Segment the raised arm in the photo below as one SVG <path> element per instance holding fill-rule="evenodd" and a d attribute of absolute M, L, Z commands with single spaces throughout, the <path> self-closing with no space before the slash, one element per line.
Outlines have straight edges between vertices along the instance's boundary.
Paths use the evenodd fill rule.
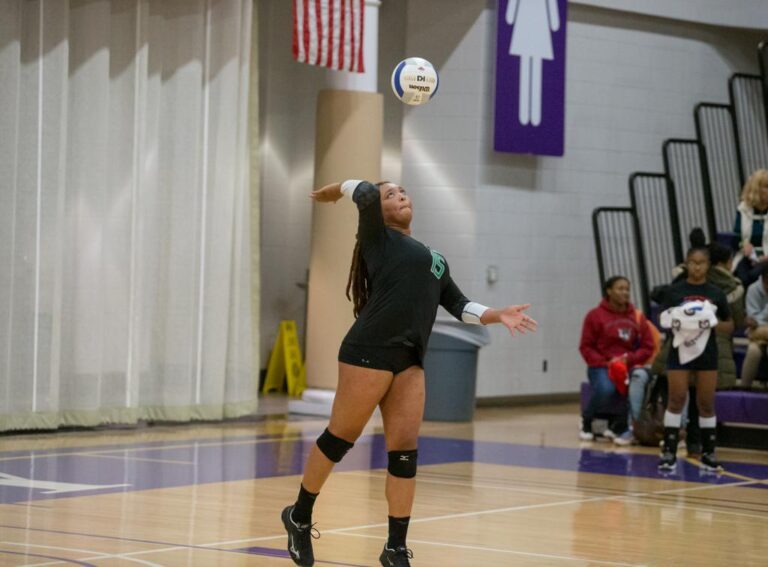
<path fill-rule="evenodd" d="M 315 201 L 321 203 L 329 202 L 334 203 L 343 197 L 343 194 L 341 190 L 341 183 L 331 183 L 311 192 L 309 196 Z"/>
<path fill-rule="evenodd" d="M 311 192 L 309 197 L 320 203 L 334 203 L 346 195 L 356 204 L 359 212 L 358 235 L 361 241 L 370 242 L 380 238 L 385 228 L 381 210 L 379 188 L 369 182 L 361 180 L 348 180 L 341 183 L 331 183 Z"/>

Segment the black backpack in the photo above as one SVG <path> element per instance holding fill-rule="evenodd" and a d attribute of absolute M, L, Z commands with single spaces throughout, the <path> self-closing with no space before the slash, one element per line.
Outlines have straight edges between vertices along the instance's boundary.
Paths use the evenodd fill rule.
<path fill-rule="evenodd" d="M 653 375 L 646 386 L 643 403 L 639 418 L 633 423 L 633 435 L 640 445 L 658 447 L 663 438 L 664 432 L 664 416 L 667 401 L 666 397 L 667 393 L 666 380 Z"/>

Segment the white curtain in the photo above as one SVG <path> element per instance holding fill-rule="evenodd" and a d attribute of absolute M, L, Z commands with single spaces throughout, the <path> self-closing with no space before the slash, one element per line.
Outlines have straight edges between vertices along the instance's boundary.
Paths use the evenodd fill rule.
<path fill-rule="evenodd" d="M 0 430 L 160 420 L 218 419 L 254 413 L 258 389 L 252 357 L 248 143 L 248 101 L 252 0 L 0 0 Z"/>

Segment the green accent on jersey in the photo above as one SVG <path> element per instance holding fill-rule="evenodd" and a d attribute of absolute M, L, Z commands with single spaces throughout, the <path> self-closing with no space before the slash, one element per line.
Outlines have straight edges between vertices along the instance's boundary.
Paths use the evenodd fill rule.
<path fill-rule="evenodd" d="M 432 262 L 431 271 L 434 276 L 439 280 L 445 272 L 446 266 L 444 257 L 436 251 L 430 249 L 432 257 Z"/>

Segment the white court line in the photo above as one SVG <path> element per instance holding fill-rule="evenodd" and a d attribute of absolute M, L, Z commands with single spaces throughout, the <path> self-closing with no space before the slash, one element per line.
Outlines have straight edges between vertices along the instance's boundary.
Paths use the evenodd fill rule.
<path fill-rule="evenodd" d="M 100 454 L 86 453 L 73 453 L 73 455 L 99 458 L 112 459 L 136 461 L 141 461 L 163 463 L 189 465 L 195 465 L 196 463 L 188 461 L 182 461 L 163 459 L 159 459 L 136 457 Z"/>
<path fill-rule="evenodd" d="M 759 484 L 764 481 L 754 480 L 718 485 L 711 485 L 688 487 L 647 492 L 643 492 L 567 500 L 549 503 L 510 507 L 422 518 L 411 520 L 411 524 L 474 516 L 524 510 L 536 509 L 589 502 L 632 499 L 647 496 L 708 490 L 753 484 Z M 199 544 L 195 548 L 217 547 L 225 545 L 231 545 L 267 541 L 285 538 L 285 533 L 277 535 Z M 386 527 L 389 523 L 379 523 L 327 530 L 324 534 L 355 535 L 347 533 L 357 530 Z M 131 552 L 132 554 L 145 553 L 160 553 L 176 549 L 176 545 L 169 547 L 139 552 Z M 743 515 L 742 513 L 709 509 L 704 509 L 716 514 Z M 458 544 L 445 544 L 438 542 L 418 541 L 426 545 L 439 545 L 454 546 Z M 524 554 L 527 552 L 517 552 L 513 550 L 505 550 L 503 552 Z M 599 562 L 586 558 L 580 558 L 577 560 Z M 681 506 L 671 503 L 667 506 L 679 508 Z M 492 548 L 476 547 L 480 550 L 492 550 Z M 565 556 L 561 557 L 565 560 L 576 560 Z M 632 565 L 626 564 L 612 563 L 612 565 Z M 41 567 L 41 563 L 34 566 Z M 646 503 L 653 505 L 658 503 Z M 119 554 L 113 557 L 121 557 Z"/>
<path fill-rule="evenodd" d="M 595 498 L 570 500 L 551 503 L 520 506 L 477 511 L 450 515 L 437 516 L 422 518 L 412 519 L 409 524 L 428 522 L 454 518 L 475 516 L 505 512 L 540 508 L 577 503 L 604 500 L 608 499 L 605 497 L 597 497 Z M 285 533 L 278 535 L 204 544 L 200 545 L 204 547 L 227 545 L 264 541 L 285 538 Z M 384 527 L 388 527 L 388 523 L 378 523 L 374 524 L 353 526 L 328 530 L 324 530 L 322 534 L 339 534 L 351 531 Z"/>
<path fill-rule="evenodd" d="M 616 497 L 612 496 L 610 497 L 596 497 L 584 499 L 584 498 L 540 504 L 534 504 L 468 512 L 423 518 L 418 518 L 410 520 L 410 524 L 421 523 L 444 520 L 493 514 L 517 511 L 538 509 L 589 502 L 608 500 Z M 342 528 L 331 530 L 327 530 L 323 533 L 343 533 L 351 530 L 388 526 L 388 522 L 359 527 Z"/>
<path fill-rule="evenodd" d="M 177 547 L 169 547 L 156 550 L 146 550 L 122 553 L 123 554 L 100 555 L 85 557 L 77 559 L 77 561 L 82 561 L 97 560 L 103 558 L 109 558 L 124 559 L 135 562 L 147 563 L 143 561 L 131 558 L 130 556 L 152 553 L 159 553 L 180 550 L 187 550 L 191 548 L 185 547 L 175 546 Z M 27 564 L 21 567 L 47 567 L 53 565 L 63 564 L 62 560 L 49 562 L 32 564 Z M 87 552 L 92 553 L 92 551 Z M 157 567 L 162 567 L 161 565 Z"/>
<path fill-rule="evenodd" d="M 652 502 L 640 499 L 634 500 L 629 497 L 622 497 L 623 500 L 629 503 L 634 504 L 649 506 L 665 507 L 685 510 L 700 511 L 721 514 L 758 519 L 765 521 L 768 517 L 768 513 L 764 515 L 751 514 L 743 512 L 739 512 L 727 510 L 716 510 L 711 508 L 681 504 L 670 502 Z"/>
<path fill-rule="evenodd" d="M 603 496 L 547 503 L 478 511 L 458 514 L 418 518 L 411 521 L 412 524 L 464 517 L 477 516 L 481 515 L 568 505 L 577 503 L 632 499 L 661 494 L 688 492 L 759 483 L 759 481 L 743 481 L 743 482 L 720 485 L 709 485 L 657 491 L 633 493 L 622 495 Z M 469 549 L 496 551 L 512 554 L 546 557 L 554 559 L 587 561 L 608 565 L 638 567 L 633 564 L 612 563 L 586 558 L 573 558 L 566 556 L 549 556 L 513 550 L 499 550 L 495 548 L 466 546 L 411 539 L 412 542 L 427 545 L 455 547 L 465 547 Z M 285 534 L 199 544 L 194 548 L 219 547 L 225 545 L 231 545 L 267 541 L 286 538 Z M 379 523 L 327 530 L 322 533 L 376 538 L 380 537 L 364 534 L 352 534 L 347 532 L 365 529 L 385 527 L 389 523 Z M 188 549 L 188 547 L 169 546 L 165 548 L 135 552 L 112 556 L 116 558 L 124 557 L 133 561 L 138 561 L 127 556 L 148 553 L 161 553 L 178 549 Z M 713 513 L 733 515 L 745 515 L 737 512 L 724 511 L 704 509 Z M 43 567 L 43 565 L 51 565 L 55 563 L 46 563 L 26 566 L 29 567 Z M 638 502 L 644 504 L 664 506 L 662 503 Z M 681 507 L 670 502 L 669 507 Z"/>
<path fill-rule="evenodd" d="M 766 482 L 758 480 L 754 481 L 745 481 L 723 485 L 710 485 L 660 491 L 650 493 L 646 492 L 606 496 L 606 498 L 612 498 L 637 504 L 641 504 L 673 507 L 677 509 L 685 509 L 697 511 L 707 511 L 743 517 L 765 520 L 768 515 L 768 510 L 764 516 L 753 514 L 724 510 L 714 510 L 710 508 L 698 507 L 678 503 L 668 502 L 651 503 L 640 499 L 645 496 L 672 494 L 681 491 L 708 490 L 724 486 L 741 486 L 749 484 L 756 484 Z M 432 479 L 419 478 L 417 482 L 462 486 L 470 488 L 485 488 L 540 495 L 559 496 L 569 494 L 567 491 L 559 492 L 517 488 L 506 486 L 479 484 L 456 481 L 447 481 Z M 366 476 L 360 472 L 351 471 L 337 473 L 356 476 Z M 375 474 L 371 470 L 371 476 L 379 477 L 384 475 Z M 570 494 L 580 490 L 576 487 Z"/>
<path fill-rule="evenodd" d="M 95 553 L 94 550 L 75 548 L 66 547 L 60 546 L 53 546 L 36 544 L 32 544 L 19 542 L 1 541 L 0 545 L 19 546 L 24 547 L 35 548 L 39 548 L 54 549 L 62 551 L 68 551 L 80 553 Z M 99 557 L 107 557 L 111 554 L 107 553 L 99 553 Z"/>
<path fill-rule="evenodd" d="M 738 483 L 731 483 L 727 485 L 710 485 L 652 492 L 644 492 L 605 496 L 605 498 L 612 498 L 638 504 L 673 507 L 677 509 L 685 509 L 697 511 L 706 511 L 765 520 L 768 510 L 764 516 L 749 513 L 724 510 L 714 510 L 710 508 L 692 506 L 673 502 L 648 502 L 640 499 L 645 496 L 672 494 L 681 491 L 708 490 L 723 486 L 737 486 L 763 482 L 765 481 L 742 481 Z M 561 496 L 568 493 L 551 492 L 502 486 L 468 483 L 457 481 L 447 481 L 432 479 L 419 478 L 417 482 L 463 486 L 471 488 L 487 488 L 542 495 Z M 365 476 L 363 472 L 349 471 L 337 473 L 346 475 Z M 384 476 L 371 471 L 371 476 Z M 571 494 L 579 490 L 575 489 Z"/>
<path fill-rule="evenodd" d="M 219 542 L 214 542 L 208 543 L 198 544 L 199 547 L 215 547 L 223 545 L 234 545 L 255 542 L 268 541 L 278 539 L 286 538 L 286 532 L 278 535 L 256 537 L 254 538 L 248 538 L 236 540 L 231 540 Z"/>
<path fill-rule="evenodd" d="M 506 512 L 568 505 L 576 503 L 621 500 L 633 503 L 664 507 L 707 511 L 718 514 L 733 515 L 765 519 L 765 517 L 737 512 L 695 507 L 672 503 L 645 502 L 640 499 L 644 496 L 698 491 L 760 483 L 760 481 L 743 481 L 738 483 L 689 487 L 674 489 L 605 496 L 548 503 L 479 511 L 451 515 L 437 516 L 412 520 L 411 523 L 419 523 L 439 520 Z M 537 557 L 576 561 L 588 561 L 599 564 L 618 566 L 638 567 L 633 564 L 617 563 L 584 558 L 538 554 L 534 553 L 477 546 L 471 546 L 410 539 L 411 542 L 429 545 L 455 547 Z M 200 548 L 275 540 L 285 538 L 285 534 L 202 544 L 195 547 Z M 379 536 L 348 533 L 356 530 L 385 527 L 388 523 L 379 523 L 324 531 L 323 533 L 384 539 Z M 132 561 L 141 562 L 128 556 L 151 553 L 161 553 L 181 549 L 189 549 L 185 547 L 173 546 L 164 548 L 141 551 L 109 556 L 112 558 L 124 558 Z M 55 563 L 42 563 L 26 567 L 40 567 L 57 564 Z M 104 556 L 83 558 L 83 560 L 98 559 Z"/>
<path fill-rule="evenodd" d="M 747 480 L 743 481 L 725 484 L 707 484 L 707 485 L 684 488 L 671 489 L 647 492 L 632 493 L 623 495 L 627 497 L 632 496 L 640 496 L 655 495 L 670 494 L 686 492 L 709 490 L 720 488 L 744 486 L 752 484 L 760 484 L 764 481 L 756 480 Z"/>
<path fill-rule="evenodd" d="M 549 491 L 534 489 L 519 488 L 511 486 L 475 483 L 458 481 L 452 481 L 419 477 L 416 482 L 423 483 L 440 484 L 456 486 L 461 486 L 469 488 L 480 488 L 495 489 L 516 492 L 541 495 L 560 496 L 571 496 L 575 493 L 582 492 L 577 486 L 572 490 L 563 489 L 562 491 Z M 359 471 L 341 471 L 337 474 L 341 475 L 358 476 L 364 476 L 380 478 L 385 478 L 387 473 L 380 473 L 372 470 L 369 474 Z"/>
<path fill-rule="evenodd" d="M 280 437 L 260 439 L 240 440 L 225 442 L 210 440 L 212 441 L 204 442 L 163 446 L 120 448 L 113 448 L 91 451 L 87 451 L 90 457 L 108 453 L 123 452 L 127 453 L 131 452 L 154 451 L 193 448 L 198 447 L 244 445 L 254 445 L 263 443 L 293 441 L 305 439 L 306 438 L 300 435 L 293 437 Z M 33 458 L 40 459 L 54 457 L 61 457 L 81 454 L 81 450 L 76 452 L 69 452 L 21 455 L 10 457 L 0 457 L 0 462 L 19 460 L 28 460 Z"/>
<path fill-rule="evenodd" d="M 70 551 L 72 552 L 94 554 L 94 550 L 88 550 L 58 546 L 42 545 L 14 542 L 2 541 L 0 545 L 12 545 L 21 546 L 27 548 L 34 548 L 49 549 L 61 551 Z M 99 554 L 85 559 L 90 560 L 113 558 L 122 558 L 121 555 L 117 555 L 108 553 L 97 553 Z M 162 565 L 142 560 L 125 557 L 126 560 L 144 565 L 148 567 L 163 567 Z M 51 565 L 63 563 L 63 561 L 50 562 L 31 564 L 25 564 L 24 567 L 41 567 L 44 565 Z M 84 561 L 79 559 L 74 559 L 77 561 Z"/>
<path fill-rule="evenodd" d="M 420 540 L 408 538 L 408 542 L 435 546 L 493 552 L 540 558 L 556 559 L 561 560 L 587 562 L 591 565 L 607 565 L 619 567 L 644 567 L 643 564 L 624 563 L 599 560 L 589 558 L 527 552 L 506 549 L 439 542 Z M 345 533 L 344 536 L 386 540 L 386 537 L 363 534 L 359 534 Z"/>
<path fill-rule="evenodd" d="M 475 487 L 533 493 L 531 494 L 554 495 L 564 495 L 585 490 L 578 487 L 573 487 L 573 490 L 563 489 L 559 492 L 555 491 L 547 491 L 535 489 L 523 489 L 510 486 L 491 484 L 482 484 L 478 483 L 425 478 L 424 476 L 418 476 L 417 482 L 426 482 L 436 484 L 443 484 L 470 487 Z M 753 484 L 768 484 L 768 479 L 760 479 L 747 477 L 739 475 L 731 475 L 732 478 L 736 478 L 743 479 L 735 482 L 722 485 L 712 484 L 707 484 L 696 487 L 686 487 L 653 492 L 649 493 L 643 492 L 634 494 L 640 495 L 653 494 L 662 494 L 700 490 L 707 490 L 724 486 L 731 486 L 735 487 Z M 386 473 L 374 470 L 367 471 L 341 471 L 335 474 L 358 476 L 386 477 Z"/>
<path fill-rule="evenodd" d="M 706 490 L 751 484 L 755 484 L 760 481 L 743 481 L 743 482 L 718 485 L 710 485 L 649 492 L 642 492 L 618 495 L 603 496 L 547 503 L 478 511 L 465 513 L 412 519 L 410 524 L 428 522 L 461 517 L 468 517 L 489 514 L 567 505 L 578 503 L 617 500 L 662 494 Z M 210 547 L 268 541 L 286 537 L 284 533 L 279 535 L 266 536 L 200 544 L 201 547 Z M 334 533 L 343 533 L 358 530 L 384 527 L 388 527 L 388 523 L 378 523 L 322 531 L 323 534 Z M 733 514 L 730 512 L 712 509 L 712 513 Z M 674 503 L 669 506 L 674 507 Z"/>

